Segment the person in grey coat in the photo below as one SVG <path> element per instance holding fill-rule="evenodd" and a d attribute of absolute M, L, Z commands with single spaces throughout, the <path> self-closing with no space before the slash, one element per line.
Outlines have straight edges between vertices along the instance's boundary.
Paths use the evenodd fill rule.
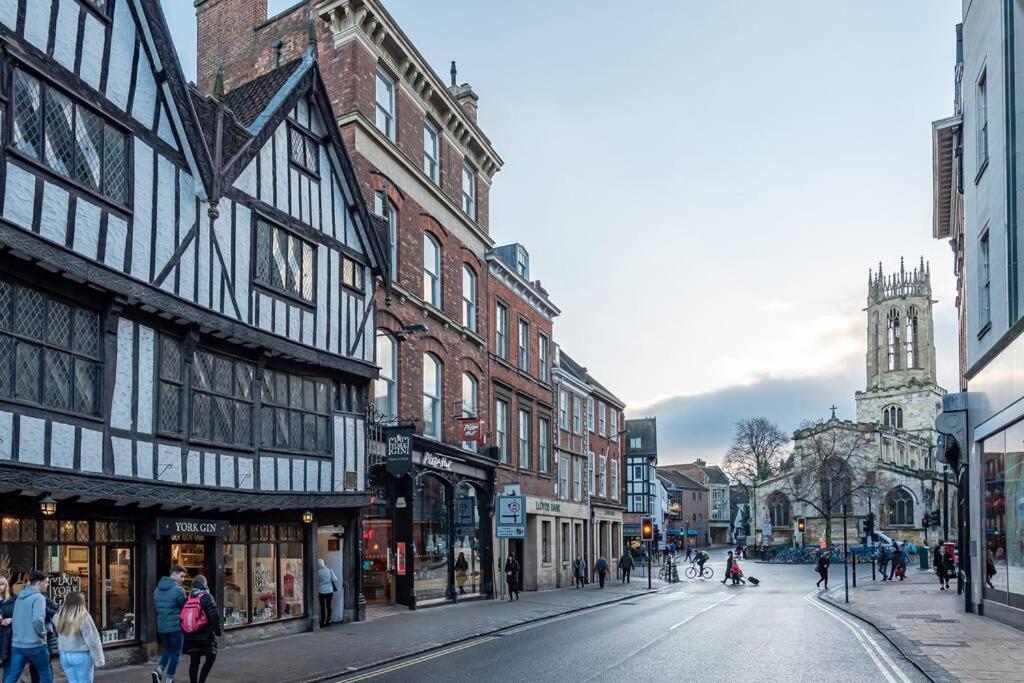
<path fill-rule="evenodd" d="M 50 665 L 50 654 L 47 642 L 46 615 L 46 599 L 43 594 L 48 580 L 44 573 L 37 570 L 30 573 L 28 584 L 20 593 L 15 603 L 12 622 L 11 659 L 5 674 L 4 683 L 17 683 L 25 667 L 31 663 L 39 673 L 40 683 L 52 683 L 52 671 Z"/>
<path fill-rule="evenodd" d="M 337 591 L 337 586 L 338 578 L 333 570 L 326 566 L 323 559 L 318 560 L 319 567 L 317 573 L 318 594 L 320 611 L 320 627 L 328 627 L 332 622 L 332 606 L 334 593 Z"/>

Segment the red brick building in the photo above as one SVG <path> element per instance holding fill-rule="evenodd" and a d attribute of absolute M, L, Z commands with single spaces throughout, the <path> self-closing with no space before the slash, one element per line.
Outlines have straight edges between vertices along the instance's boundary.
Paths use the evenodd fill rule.
<path fill-rule="evenodd" d="M 592 391 L 587 399 L 588 471 L 588 482 L 591 506 L 590 545 L 589 559 L 591 567 L 598 557 L 604 557 L 615 570 L 622 553 L 625 505 L 624 420 L 623 414 L 625 404 L 587 372 L 588 383 Z"/>
<path fill-rule="evenodd" d="M 500 491 L 507 484 L 519 484 L 523 495 L 527 496 L 526 539 L 507 541 L 502 550 L 514 552 L 522 567 L 521 577 L 524 590 L 559 586 L 557 574 L 562 560 L 557 553 L 555 521 L 558 504 L 554 497 L 556 471 L 552 447 L 555 407 L 552 379 L 553 343 L 552 324 L 559 311 L 552 303 L 539 281 L 531 281 L 528 251 L 520 243 L 496 248 L 487 255 L 489 282 L 489 313 L 492 323 L 489 334 L 490 428 L 493 443 L 498 449 L 497 485 Z M 499 560 L 506 554 L 499 552 Z"/>
<path fill-rule="evenodd" d="M 411 472 L 398 476 L 384 470 L 382 441 L 371 442 L 370 484 L 375 496 L 363 526 L 364 556 L 363 591 L 370 606 L 398 603 L 412 606 L 493 592 L 491 511 L 494 461 L 486 448 L 463 447 L 458 435 L 459 417 L 473 415 L 491 422 L 486 334 L 489 329 L 487 255 L 493 243 L 488 233 L 488 201 L 490 182 L 503 163 L 477 123 L 477 96 L 466 83 L 448 85 L 438 76 L 378 0 L 341 0 L 301 4 L 268 19 L 266 0 L 198 0 L 198 86 L 208 91 L 221 64 L 226 92 L 301 55 L 315 30 L 319 64 L 364 196 L 391 234 L 393 291 L 376 295 L 377 362 L 382 373 L 374 388 L 377 423 L 413 425 Z"/>

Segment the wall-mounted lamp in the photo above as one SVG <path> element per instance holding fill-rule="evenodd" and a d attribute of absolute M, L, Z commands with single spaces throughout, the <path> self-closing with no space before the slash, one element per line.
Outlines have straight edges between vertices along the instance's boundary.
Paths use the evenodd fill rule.
<path fill-rule="evenodd" d="M 312 512 L 307 510 L 302 514 L 302 519 L 304 523 L 309 524 L 313 522 L 314 517 Z"/>
<path fill-rule="evenodd" d="M 42 514 L 47 517 L 51 517 L 56 513 L 57 507 L 57 501 L 48 495 L 40 501 L 40 509 Z"/>

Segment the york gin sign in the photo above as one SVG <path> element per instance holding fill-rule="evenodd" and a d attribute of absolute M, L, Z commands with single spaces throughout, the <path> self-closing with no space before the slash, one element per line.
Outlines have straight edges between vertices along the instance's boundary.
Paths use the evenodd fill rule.
<path fill-rule="evenodd" d="M 162 536 L 185 535 L 208 536 L 227 536 L 229 525 L 227 521 L 217 520 L 166 518 L 157 518 L 157 535 Z"/>
<path fill-rule="evenodd" d="M 403 426 L 385 429 L 387 447 L 386 456 L 386 470 L 394 476 L 399 477 L 411 471 L 412 467 L 412 436 L 415 430 L 415 426 Z"/>

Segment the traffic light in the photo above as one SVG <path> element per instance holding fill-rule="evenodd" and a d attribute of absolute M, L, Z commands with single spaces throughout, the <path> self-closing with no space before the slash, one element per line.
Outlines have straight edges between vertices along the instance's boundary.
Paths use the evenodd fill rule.
<path fill-rule="evenodd" d="M 641 523 L 641 539 L 644 541 L 653 541 L 655 537 L 653 519 L 650 517 L 643 517 Z"/>
<path fill-rule="evenodd" d="M 940 510 L 936 509 L 928 512 L 928 526 L 937 527 L 941 525 L 941 515 Z"/>
<path fill-rule="evenodd" d="M 797 529 L 799 533 L 805 533 L 806 529 L 806 519 L 803 517 L 799 517 L 797 520 Z"/>
<path fill-rule="evenodd" d="M 875 517 L 873 512 L 869 512 L 865 520 L 865 535 L 870 536 L 874 534 L 875 528 Z"/>

